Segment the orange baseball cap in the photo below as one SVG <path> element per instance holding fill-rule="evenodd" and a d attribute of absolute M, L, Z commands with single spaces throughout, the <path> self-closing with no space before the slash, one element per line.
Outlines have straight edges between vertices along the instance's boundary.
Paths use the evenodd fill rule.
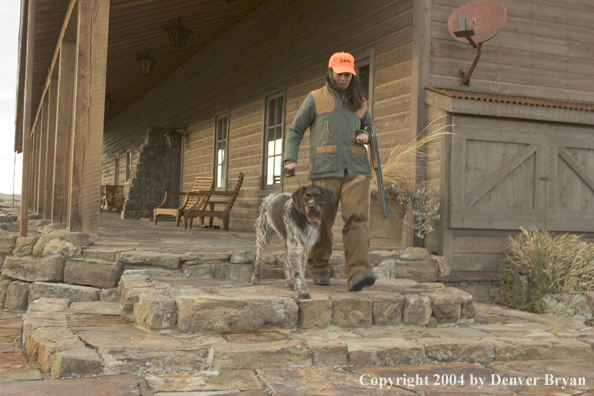
<path fill-rule="evenodd" d="M 338 74 L 345 73 L 350 73 L 356 76 L 356 72 L 354 66 L 354 58 L 351 54 L 344 52 L 337 52 L 332 55 L 329 61 L 328 67 L 333 69 L 334 72 Z"/>

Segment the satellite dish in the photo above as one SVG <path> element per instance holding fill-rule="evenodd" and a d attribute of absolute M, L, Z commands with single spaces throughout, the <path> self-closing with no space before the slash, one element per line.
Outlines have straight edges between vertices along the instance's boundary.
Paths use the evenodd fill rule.
<path fill-rule="evenodd" d="M 456 40 L 466 44 L 470 44 L 477 49 L 477 54 L 468 72 L 461 71 L 462 75 L 463 85 L 468 85 L 473 71 L 480 57 L 482 44 L 492 38 L 501 30 L 505 23 L 507 14 L 504 6 L 497 2 L 493 1 L 477 1 L 462 6 L 453 11 L 448 20 L 448 29 L 450 33 Z"/>

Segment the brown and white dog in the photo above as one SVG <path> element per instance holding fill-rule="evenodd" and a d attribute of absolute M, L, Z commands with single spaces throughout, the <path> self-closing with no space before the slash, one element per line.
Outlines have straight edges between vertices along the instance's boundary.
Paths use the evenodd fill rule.
<path fill-rule="evenodd" d="M 312 184 L 298 188 L 294 193 L 272 194 L 265 198 L 260 208 L 260 213 L 255 225 L 256 231 L 256 258 L 254 262 L 254 270 L 251 281 L 255 285 L 260 282 L 261 274 L 262 258 L 274 230 L 285 245 L 285 274 L 287 286 L 296 290 L 300 299 L 309 299 L 310 295 L 304 278 L 307 262 L 307 254 L 317 238 L 320 223 L 323 216 L 323 203 L 332 204 L 334 200 L 334 193 L 325 188 Z"/>

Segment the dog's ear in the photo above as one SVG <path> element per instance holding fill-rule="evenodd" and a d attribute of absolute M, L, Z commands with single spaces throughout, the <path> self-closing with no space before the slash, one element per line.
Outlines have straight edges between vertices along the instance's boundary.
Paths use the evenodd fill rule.
<path fill-rule="evenodd" d="M 334 203 L 334 193 L 330 190 L 326 188 L 322 187 L 319 187 L 325 199 L 327 205 L 333 205 Z"/>
<path fill-rule="evenodd" d="M 292 195 L 292 197 L 296 210 L 300 213 L 305 214 L 305 210 L 302 203 L 301 197 L 305 191 L 305 187 L 301 186 L 303 187 L 298 188 Z"/>

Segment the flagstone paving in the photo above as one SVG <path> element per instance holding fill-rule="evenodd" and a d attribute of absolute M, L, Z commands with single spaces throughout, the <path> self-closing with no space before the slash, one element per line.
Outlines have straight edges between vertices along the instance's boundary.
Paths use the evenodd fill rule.
<path fill-rule="evenodd" d="M 84 378 L 52 379 L 38 368 L 34 361 L 27 361 L 21 338 L 23 312 L 2 310 L 0 314 L 0 387 L 2 395 L 35 396 L 105 395 L 166 396 L 197 396 L 220 395 L 238 396 L 291 395 L 509 395 L 594 395 L 594 330 L 580 322 L 550 315 L 537 315 L 493 305 L 477 304 L 474 323 L 433 327 L 406 325 L 346 329 L 337 327 L 228 334 L 189 334 L 178 331 L 171 331 L 161 334 L 140 329 L 122 319 L 115 303 L 70 303 L 68 329 L 86 343 L 87 348 L 97 351 L 103 362 L 102 374 Z"/>
<path fill-rule="evenodd" d="M 420 395 L 424 396 L 485 395 L 569 395 L 594 396 L 594 329 L 577 320 L 553 315 L 538 315 L 494 305 L 452 299 L 454 310 L 449 312 L 444 285 L 409 281 L 381 283 L 361 293 L 345 293 L 345 281 L 332 279 L 332 286 L 321 290 L 312 286 L 310 303 L 291 305 L 295 293 L 269 280 L 256 287 L 229 280 L 167 279 L 169 268 L 163 267 L 161 275 L 153 275 L 146 284 L 128 279 L 134 287 L 163 293 L 119 304 L 116 300 L 71 302 L 60 298 L 41 299 L 29 305 L 28 312 L 0 309 L 0 395 L 31 396 L 106 395 L 162 396 L 367 395 Z M 167 318 L 156 315 L 160 306 L 172 308 L 171 300 L 181 297 L 210 296 L 211 300 L 242 307 L 236 300 L 263 301 L 278 298 L 307 316 L 290 317 L 292 325 L 282 328 L 275 325 L 259 331 L 237 328 L 233 331 L 191 331 L 177 326 L 165 327 Z M 218 252 L 221 245 L 240 250 L 253 250 L 253 233 L 231 232 L 199 233 L 138 220 L 135 227 L 115 221 L 100 230 L 100 239 L 90 251 L 103 260 L 114 261 L 110 254 L 129 249 L 177 254 L 188 251 Z M 390 305 L 418 304 L 416 325 L 383 311 L 383 323 L 360 321 L 356 327 L 347 321 L 333 322 L 328 310 L 335 302 L 358 305 L 363 299 L 377 302 L 377 309 L 390 292 Z M 426 322 L 420 320 L 435 307 L 435 292 L 445 297 L 437 312 L 441 322 L 432 314 Z M 135 316 L 134 303 L 153 310 Z M 374 306 L 365 301 L 359 310 Z M 232 317 L 226 316 L 227 324 L 233 325 Z M 69 276 L 76 277 L 74 266 Z"/>

